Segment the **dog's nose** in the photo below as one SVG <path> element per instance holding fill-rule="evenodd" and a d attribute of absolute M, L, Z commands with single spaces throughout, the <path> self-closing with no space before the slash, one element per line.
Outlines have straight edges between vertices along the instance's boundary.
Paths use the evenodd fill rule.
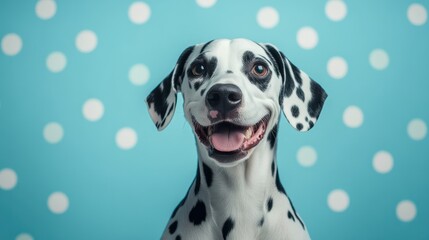
<path fill-rule="evenodd" d="M 232 110 L 236 109 L 240 104 L 242 100 L 242 93 L 240 89 L 236 85 L 230 84 L 217 84 L 210 88 L 210 89 L 207 93 L 206 98 L 206 102 L 208 106 L 215 110 L 217 110 L 223 113 L 227 113 Z"/>

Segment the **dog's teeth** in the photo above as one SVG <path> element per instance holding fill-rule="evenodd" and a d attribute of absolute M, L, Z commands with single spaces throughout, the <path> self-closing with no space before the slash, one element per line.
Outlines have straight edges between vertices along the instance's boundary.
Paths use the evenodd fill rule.
<path fill-rule="evenodd" d="M 247 138 L 247 139 L 251 137 L 253 132 L 251 127 L 250 127 L 246 130 L 245 134 L 245 138 Z"/>

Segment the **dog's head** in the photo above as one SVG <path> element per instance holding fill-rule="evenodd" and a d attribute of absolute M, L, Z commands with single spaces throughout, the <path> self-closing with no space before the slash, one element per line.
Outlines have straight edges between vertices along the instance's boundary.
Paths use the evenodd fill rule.
<path fill-rule="evenodd" d="M 263 141 L 267 141 L 269 133 L 275 134 L 281 110 L 291 125 L 299 131 L 306 131 L 312 128 L 318 118 L 327 95 L 321 86 L 294 65 L 275 46 L 268 44 L 260 44 L 244 39 L 235 39 L 231 40 L 219 39 L 187 48 L 180 56 L 173 71 L 150 93 L 147 100 L 150 115 L 159 131 L 164 129 L 171 120 L 175 110 L 177 93 L 181 91 L 184 99 L 184 108 L 185 116 L 195 133 L 198 147 L 204 159 L 211 159 L 221 166 L 232 166 L 246 160 Z M 274 143 L 269 143 L 268 147 L 273 148 Z"/>

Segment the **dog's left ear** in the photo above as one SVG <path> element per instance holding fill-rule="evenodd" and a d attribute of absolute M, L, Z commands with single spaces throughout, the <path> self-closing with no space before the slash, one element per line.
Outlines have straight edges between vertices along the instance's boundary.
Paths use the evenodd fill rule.
<path fill-rule="evenodd" d="M 295 128 L 300 131 L 308 131 L 313 127 L 317 120 L 322 109 L 324 102 L 327 97 L 327 94 L 319 84 L 313 80 L 304 72 L 298 68 L 291 62 L 287 59 L 283 53 L 279 51 L 276 47 L 270 44 L 264 44 L 265 49 L 270 56 L 275 62 L 278 72 L 282 79 L 282 87 L 279 98 L 279 103 L 289 123 Z"/>
<path fill-rule="evenodd" d="M 173 117 L 176 105 L 177 98 L 177 94 L 180 90 L 183 76 L 184 66 L 189 56 L 192 52 L 195 46 L 191 46 L 184 50 L 177 61 L 175 67 L 169 75 L 156 87 L 151 92 L 146 99 L 146 101 L 151 118 L 159 131 L 163 130 L 169 123 Z"/>

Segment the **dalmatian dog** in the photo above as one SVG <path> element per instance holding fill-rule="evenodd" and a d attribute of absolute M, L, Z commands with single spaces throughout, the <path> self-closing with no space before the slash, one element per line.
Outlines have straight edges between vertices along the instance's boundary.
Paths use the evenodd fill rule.
<path fill-rule="evenodd" d="M 299 131 L 306 131 L 312 128 L 317 121 L 327 95 L 321 86 L 293 64 L 272 44 L 261 44 L 245 39 L 219 39 L 202 44 L 195 45 L 184 50 L 171 73 L 150 93 L 146 99 L 150 116 L 159 130 L 163 130 L 172 119 L 176 105 L 177 93 L 182 92 L 185 117 L 195 134 L 198 156 L 198 164 L 196 176 L 184 198 L 174 210 L 161 239 L 186 240 L 211 240 L 224 239 L 251 240 L 255 239 L 272 240 L 305 240 L 310 238 L 306 225 L 298 214 L 280 181 L 276 161 L 277 135 L 280 117 L 282 111 L 290 124 Z"/>

